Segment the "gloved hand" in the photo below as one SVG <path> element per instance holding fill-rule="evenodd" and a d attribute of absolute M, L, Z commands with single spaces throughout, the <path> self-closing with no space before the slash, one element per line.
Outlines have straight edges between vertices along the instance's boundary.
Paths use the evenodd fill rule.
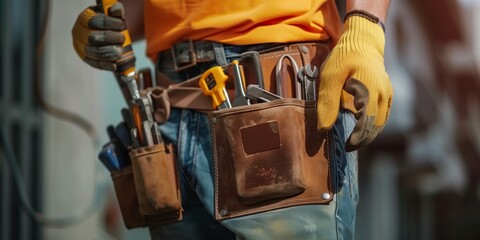
<path fill-rule="evenodd" d="M 92 66 L 100 69 L 109 70 L 115 70 L 116 66 L 115 62 L 121 58 L 123 52 L 122 48 L 125 38 L 120 31 L 125 30 L 124 11 L 122 3 L 115 3 L 110 9 L 107 17 L 97 6 L 93 6 L 86 9 L 79 15 L 72 30 L 73 42 L 75 50 L 80 57 L 87 63 Z"/>
<path fill-rule="evenodd" d="M 324 130 L 331 128 L 336 120 L 339 111 L 342 91 L 346 91 L 354 97 L 353 103 L 357 111 L 355 115 L 357 122 L 346 144 L 346 151 L 353 151 L 370 143 L 382 130 L 388 118 L 391 106 L 393 91 L 388 75 L 385 70 L 383 57 L 384 53 L 385 37 L 382 28 L 377 24 L 363 17 L 357 16 L 351 16 L 345 21 L 343 34 L 338 43 L 331 52 L 321 69 L 318 104 L 318 122 L 317 129 Z"/>

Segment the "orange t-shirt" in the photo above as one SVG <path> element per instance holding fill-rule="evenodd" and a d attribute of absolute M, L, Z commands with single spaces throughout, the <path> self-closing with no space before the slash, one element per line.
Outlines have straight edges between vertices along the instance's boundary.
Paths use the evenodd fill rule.
<path fill-rule="evenodd" d="M 236 45 L 278 42 L 278 43 L 287 42 L 312 41 L 330 39 L 336 42 L 340 34 L 340 18 L 334 0 L 145 0 L 144 12 L 145 24 L 145 35 L 147 42 L 147 55 L 155 60 L 157 52 L 170 48 L 174 42 L 187 39 L 200 40 L 207 40 Z"/>

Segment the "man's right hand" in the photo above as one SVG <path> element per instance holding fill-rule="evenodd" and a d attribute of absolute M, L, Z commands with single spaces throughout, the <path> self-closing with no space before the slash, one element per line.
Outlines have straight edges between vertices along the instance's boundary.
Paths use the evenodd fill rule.
<path fill-rule="evenodd" d="M 125 40 L 125 38 L 120 31 L 125 30 L 124 9 L 122 3 L 115 3 L 109 10 L 108 16 L 102 13 L 102 10 L 95 6 L 92 6 L 84 10 L 78 17 L 72 30 L 73 43 L 76 53 L 87 63 L 96 68 L 107 70 L 116 70 L 116 66 L 115 62 L 121 58 L 123 51 L 122 45 Z"/>

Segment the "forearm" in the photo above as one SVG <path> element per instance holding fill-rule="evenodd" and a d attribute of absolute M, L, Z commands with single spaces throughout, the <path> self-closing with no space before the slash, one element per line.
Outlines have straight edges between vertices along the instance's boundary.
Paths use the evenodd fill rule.
<path fill-rule="evenodd" d="M 144 5 L 143 0 L 120 0 L 124 6 L 125 12 L 125 18 L 128 31 L 129 29 L 130 36 L 133 41 L 139 40 L 144 38 L 144 16 L 143 18 L 144 8 L 143 10 Z"/>
<path fill-rule="evenodd" d="M 346 0 L 346 12 L 348 13 L 349 11 L 357 9 L 366 11 L 376 16 L 384 23 L 385 23 L 387 16 L 388 9 L 390 4 L 390 0 Z"/>

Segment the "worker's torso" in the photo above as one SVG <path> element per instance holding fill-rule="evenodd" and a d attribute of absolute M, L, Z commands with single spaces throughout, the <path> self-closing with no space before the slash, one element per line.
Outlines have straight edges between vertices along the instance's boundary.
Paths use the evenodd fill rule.
<path fill-rule="evenodd" d="M 185 39 L 208 40 L 231 44 L 252 44 L 270 42 L 290 42 L 324 40 L 330 38 L 335 41 L 339 37 L 340 27 L 339 17 L 334 0 L 145 0 L 145 33 L 147 41 L 147 54 L 153 58 L 160 51 L 170 48 L 173 43 Z"/>

